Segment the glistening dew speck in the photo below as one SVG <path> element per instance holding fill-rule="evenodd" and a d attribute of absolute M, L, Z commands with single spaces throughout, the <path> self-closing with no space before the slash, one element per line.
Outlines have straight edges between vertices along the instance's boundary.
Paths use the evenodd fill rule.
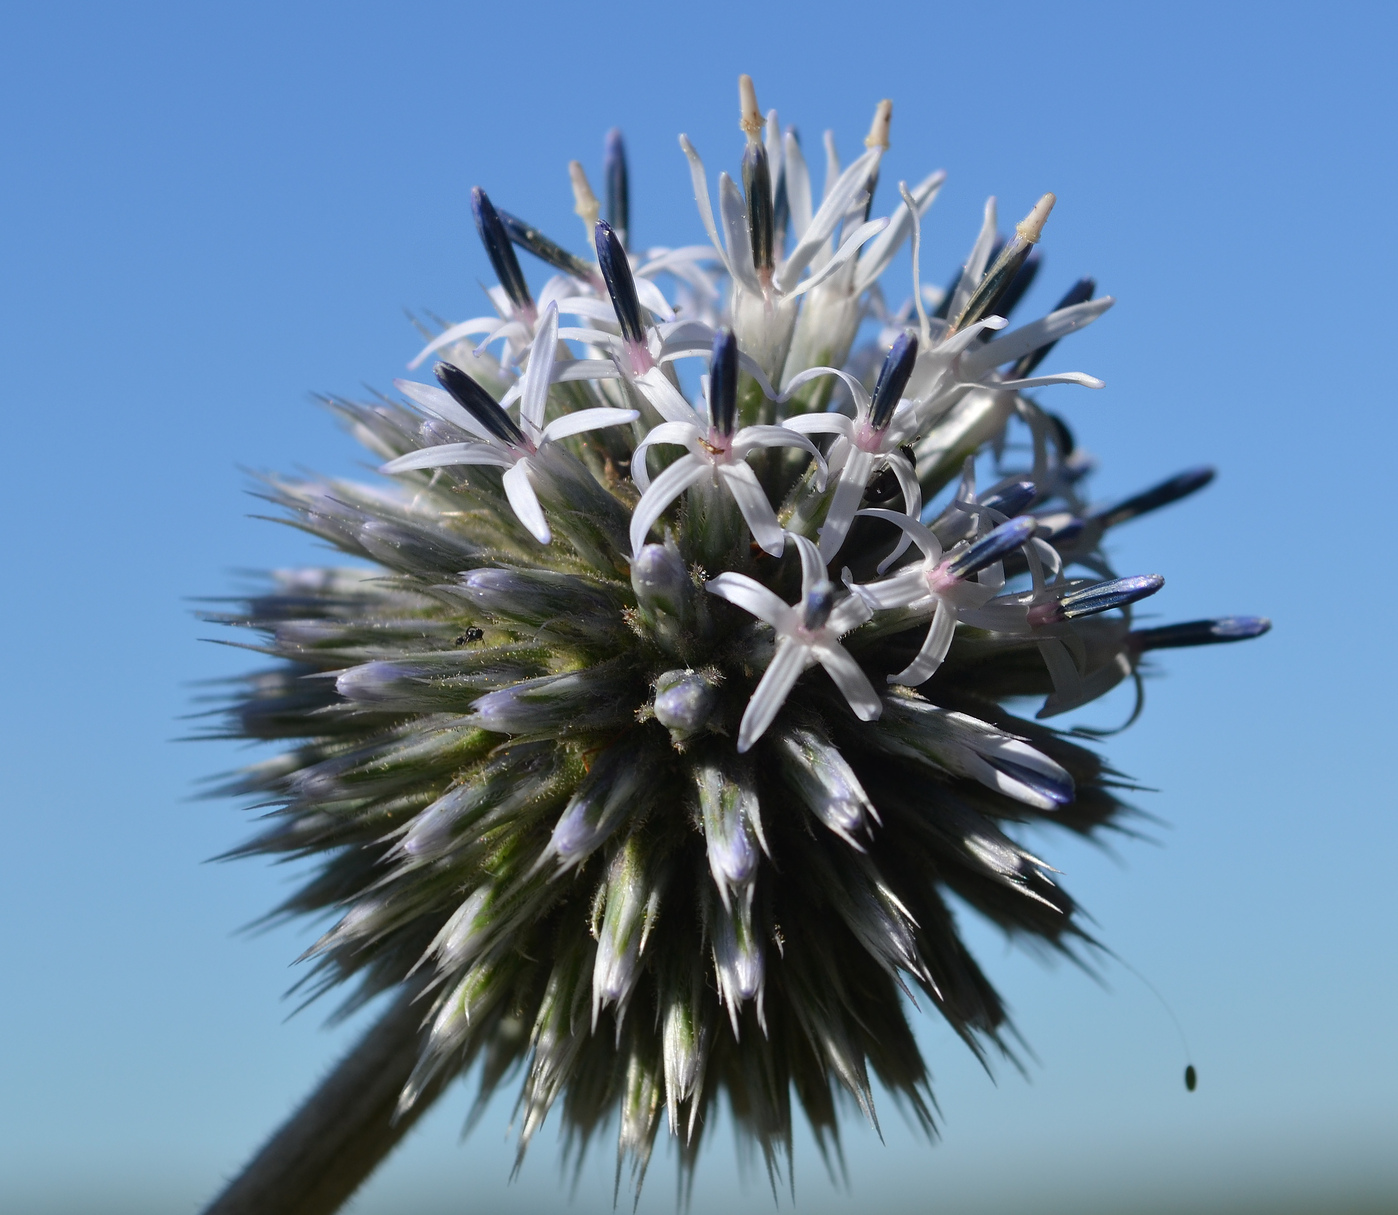
<path fill-rule="evenodd" d="M 1006 1012 L 959 938 L 948 893 L 1003 927 L 1066 952 L 1087 943 L 1069 896 L 1013 836 L 1028 822 L 1091 835 L 1122 819 L 1121 782 L 1092 749 L 1011 709 L 1035 697 L 1040 720 L 1086 704 L 1137 673 L 1148 650 L 1253 638 L 1268 622 L 1239 616 L 1136 630 L 1131 605 L 1162 589 L 1158 574 L 1117 577 L 1101 547 L 1106 530 L 1203 487 L 1212 473 L 1195 470 L 1105 509 L 1086 506 L 1087 457 L 1030 390 L 1056 384 L 1103 387 L 1082 372 L 1036 374 L 1054 344 L 1113 305 L 1082 278 L 1046 317 L 1010 330 L 1005 319 L 1035 279 L 1051 193 L 1002 239 L 993 199 L 965 264 L 944 293 L 918 283 L 919 225 L 944 176 L 899 185 L 890 215 L 874 216 L 892 106 L 880 103 L 863 153 L 843 168 L 827 135 L 825 189 L 816 192 L 797 132 L 760 115 L 750 79 L 741 78 L 742 185 L 720 173 L 715 197 L 699 153 L 680 136 L 709 245 L 639 250 L 632 245 L 625 154 L 617 132 L 607 137 L 603 205 L 576 161 L 569 173 L 592 248 L 578 257 L 475 189 L 470 208 L 496 275 L 491 315 L 446 327 L 411 364 L 434 362 L 434 383 L 398 381 L 399 399 L 330 402 L 383 465 L 380 484 L 268 477 L 264 494 L 356 564 L 285 572 L 222 622 L 254 632 L 277 665 L 248 677 L 228 711 L 230 736 L 290 743 L 289 751 L 240 772 L 229 790 L 275 808 L 242 853 L 317 858 L 311 880 L 278 911 L 337 918 L 307 955 L 311 996 L 353 979 L 350 1007 L 390 989 L 400 994 L 376 1026 L 211 1210 L 334 1210 L 453 1077 L 474 1068 L 482 1100 L 518 1075 L 520 1155 L 555 1107 L 574 1152 L 615 1123 L 619 1158 L 638 1187 L 662 1130 L 688 1176 L 720 1104 L 776 1174 L 788 1168 L 794 1106 L 831 1149 L 846 1097 L 872 1119 L 874 1077 L 932 1131 L 928 1074 L 907 1019 L 913 1004 L 939 1012 L 976 1053 L 1005 1050 Z M 886 272 L 911 245 L 911 299 L 895 311 L 885 303 Z M 535 295 L 516 251 L 553 270 Z"/>

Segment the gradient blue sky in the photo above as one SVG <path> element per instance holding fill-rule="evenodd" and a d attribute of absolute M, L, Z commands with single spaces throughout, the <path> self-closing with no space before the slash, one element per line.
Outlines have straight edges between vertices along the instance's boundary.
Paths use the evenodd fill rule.
<path fill-rule="evenodd" d="M 1048 390 L 1102 465 L 1094 489 L 1104 499 L 1205 461 L 1221 478 L 1201 496 L 1112 537 L 1121 569 L 1165 573 L 1160 619 L 1249 611 L 1273 616 L 1275 632 L 1251 645 L 1167 655 L 1141 723 L 1110 744 L 1113 761 L 1146 785 L 1158 843 L 1118 841 L 1114 854 L 1053 837 L 1037 840 L 1112 946 L 1166 993 L 1189 1035 L 1202 1084 L 1189 1096 L 1179 1080 L 1185 1056 L 1166 1015 L 1134 977 L 1108 965 L 1106 988 L 1069 967 L 1045 967 L 973 923 L 968 930 L 1038 1060 L 988 1079 L 940 1023 L 922 1026 L 942 1105 L 944 1141 L 929 1150 L 884 1109 L 885 1142 L 850 1122 L 850 1193 L 831 1189 L 807 1141 L 798 1142 L 798 1211 L 1204 1209 L 1244 1200 L 1398 1200 L 1393 870 L 1391 566 L 1395 232 L 1393 8 L 1376 4 L 879 5 L 530 5 L 6 5 L 0 16 L 0 350 L 7 452 L 0 494 L 6 556 L 0 994 L 0 1207 L 37 1212 L 189 1212 L 232 1172 L 355 1034 L 281 1000 L 309 928 L 234 935 L 285 892 L 290 874 L 253 862 L 205 865 L 248 829 L 234 806 L 189 800 L 199 778 L 240 762 L 233 747 L 178 743 L 196 682 L 241 670 L 241 654 L 204 643 L 190 597 L 228 593 L 242 570 L 318 559 L 298 533 L 253 519 L 244 468 L 353 470 L 361 457 L 308 395 L 387 385 L 416 348 L 403 306 L 472 316 L 487 269 L 466 210 L 472 183 L 572 244 L 582 244 L 563 167 L 574 156 L 596 171 L 605 129 L 621 124 L 633 155 L 633 222 L 641 243 L 701 240 L 676 133 L 687 130 L 714 172 L 737 161 L 735 76 L 752 72 L 762 105 L 853 150 L 879 97 L 896 102 L 888 182 L 945 167 L 951 178 L 924 229 L 924 272 L 936 283 L 966 254 L 988 193 L 1013 217 L 1047 188 L 1058 193 L 1035 307 L 1087 272 L 1121 304 L 1054 359 L 1103 376 L 1107 391 Z M 458 1147 L 466 1092 L 448 1098 L 358 1200 L 359 1212 L 529 1210 L 564 1205 L 556 1145 L 545 1135 L 512 1187 L 504 1102 Z M 696 1212 L 772 1209 L 763 1180 L 740 1187 L 728 1136 L 717 1136 L 695 1193 Z M 584 1172 L 573 1210 L 610 1210 L 610 1163 L 602 1157 Z M 661 1153 L 641 1209 L 673 1209 L 673 1164 Z M 1128 708 L 1117 699 L 1086 715 L 1108 724 Z"/>

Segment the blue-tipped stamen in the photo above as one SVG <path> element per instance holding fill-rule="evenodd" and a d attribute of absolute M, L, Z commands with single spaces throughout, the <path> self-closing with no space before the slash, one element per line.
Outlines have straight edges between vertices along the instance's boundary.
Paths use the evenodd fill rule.
<path fill-rule="evenodd" d="M 1133 630 L 1130 636 L 1133 646 L 1139 651 L 1229 643 L 1261 636 L 1271 629 L 1271 620 L 1262 617 L 1235 616 L 1200 620 L 1141 630 Z"/>
<path fill-rule="evenodd" d="M 1019 480 L 994 490 L 979 498 L 976 505 L 1013 517 L 1019 514 L 1029 506 L 1036 496 L 1037 492 L 1034 482 L 1027 480 Z"/>
<path fill-rule="evenodd" d="M 1156 593 L 1165 583 L 1161 575 L 1142 575 L 1110 580 L 1075 589 L 1054 601 L 1035 605 L 1029 609 L 1028 620 L 1031 625 L 1043 625 L 1084 618 L 1131 604 Z"/>
<path fill-rule="evenodd" d="M 742 165 L 742 173 L 754 267 L 757 271 L 769 273 L 774 269 L 774 217 L 773 196 L 769 162 L 765 146 L 758 140 L 750 140 L 745 149 Z"/>
<path fill-rule="evenodd" d="M 585 280 L 592 279 L 594 271 L 589 263 L 569 252 L 545 236 L 536 228 L 508 212 L 498 209 L 496 213 L 511 241 L 516 245 L 525 249 L 546 263 L 570 275 Z"/>
<path fill-rule="evenodd" d="M 1091 300 L 1096 290 L 1096 280 L 1091 277 L 1083 277 L 1077 281 L 1057 303 L 1052 311 L 1056 311 Z M 1028 378 L 1049 353 L 1057 343 L 1050 342 L 1023 356 L 1014 365 L 1009 375 L 1010 379 Z"/>
<path fill-rule="evenodd" d="M 475 186 L 472 190 L 472 210 L 480 237 L 498 279 L 515 308 L 521 310 L 533 310 L 533 301 L 513 249 L 510 237 L 499 215 L 483 189 Z"/>
<path fill-rule="evenodd" d="M 713 340 L 709 385 L 710 414 L 713 427 L 720 435 L 731 436 L 734 432 L 736 417 L 738 366 L 738 347 L 736 338 L 731 330 L 724 328 L 717 332 Z"/>
<path fill-rule="evenodd" d="M 904 333 L 896 338 L 881 368 L 872 398 L 870 410 L 870 424 L 877 432 L 886 429 L 902 396 L 914 368 L 918 351 L 918 340 L 916 336 Z"/>
<path fill-rule="evenodd" d="M 805 596 L 802 621 L 804 628 L 812 632 L 822 629 L 826 624 L 834 608 L 836 591 L 835 585 L 827 580 L 822 580 Z"/>
<path fill-rule="evenodd" d="M 525 437 L 516 424 L 484 388 L 465 372 L 451 364 L 440 361 L 434 368 L 434 374 L 444 389 L 493 436 L 509 446 L 522 446 L 525 442 Z"/>
<path fill-rule="evenodd" d="M 1094 512 L 1091 519 L 1109 528 L 1182 499 L 1205 487 L 1214 479 L 1216 472 L 1212 467 L 1202 466 L 1176 475 L 1111 507 Z"/>
<path fill-rule="evenodd" d="M 629 180 L 624 142 L 619 128 L 612 128 L 606 136 L 604 162 L 605 211 L 607 222 L 617 233 L 624 246 L 629 240 Z"/>
<path fill-rule="evenodd" d="M 623 242 L 612 225 L 599 219 L 595 227 L 595 241 L 598 260 L 624 339 L 630 344 L 645 347 L 646 339 L 640 304 L 630 264 Z"/>
<path fill-rule="evenodd" d="M 1038 522 L 1031 517 L 1023 516 L 1001 525 L 987 535 L 978 540 L 946 565 L 946 571 L 950 576 L 960 579 L 968 578 L 1029 541 L 1033 536 Z"/>
<path fill-rule="evenodd" d="M 999 295 L 989 301 L 985 311 L 985 315 L 997 315 L 1008 318 L 1034 281 L 1043 262 L 1037 246 L 1032 246 L 1029 254 L 1012 278 L 1003 279 Z M 992 247 L 987 264 L 993 267 L 1009 242 L 1004 238 L 998 238 Z M 943 302 L 939 315 L 945 317 L 950 304 L 949 295 Z M 983 338 L 988 339 L 994 335 L 982 334 Z"/>

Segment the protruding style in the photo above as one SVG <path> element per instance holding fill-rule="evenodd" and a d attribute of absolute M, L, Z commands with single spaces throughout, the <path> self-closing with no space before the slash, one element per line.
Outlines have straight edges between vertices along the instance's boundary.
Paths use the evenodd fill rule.
<path fill-rule="evenodd" d="M 1015 235 L 1008 241 L 985 273 L 952 326 L 953 331 L 959 331 L 995 313 L 1002 298 L 1009 289 L 1041 237 L 1044 225 L 1056 201 L 1055 195 L 1046 192 L 1039 200 L 1026 218 L 1016 226 Z"/>

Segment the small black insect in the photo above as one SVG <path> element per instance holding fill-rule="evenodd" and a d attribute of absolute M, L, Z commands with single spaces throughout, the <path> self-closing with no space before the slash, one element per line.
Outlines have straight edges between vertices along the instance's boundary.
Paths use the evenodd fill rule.
<path fill-rule="evenodd" d="M 456 638 L 455 645 L 460 646 L 480 641 L 484 638 L 484 633 L 481 628 L 472 626 Z"/>
<path fill-rule="evenodd" d="M 1194 1066 L 1191 1064 L 1186 1067 L 1184 1075 L 1184 1080 L 1187 1091 L 1191 1092 L 1195 1091 L 1197 1084 L 1197 1074 Z"/>

